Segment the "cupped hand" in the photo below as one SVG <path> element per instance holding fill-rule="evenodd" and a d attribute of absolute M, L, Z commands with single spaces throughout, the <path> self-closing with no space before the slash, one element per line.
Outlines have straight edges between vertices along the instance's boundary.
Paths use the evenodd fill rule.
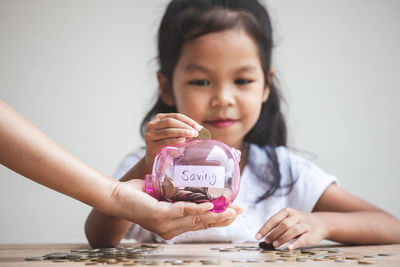
<path fill-rule="evenodd" d="M 191 139 L 197 137 L 199 131 L 203 128 L 197 122 L 182 114 L 176 113 L 158 113 L 151 121 L 147 123 L 146 128 L 145 140 L 146 144 L 146 155 L 145 160 L 147 168 L 151 169 L 155 157 L 162 147 L 168 145 L 173 145 L 184 142 L 188 139 Z"/>
<path fill-rule="evenodd" d="M 260 229 L 256 235 L 256 239 L 259 240 L 266 236 L 265 242 L 269 244 L 272 243 L 273 247 L 278 247 L 293 239 L 297 239 L 288 245 L 288 249 L 294 249 L 311 244 L 317 243 L 326 237 L 327 230 L 322 220 L 319 218 L 317 213 L 302 212 L 291 208 L 284 208 L 270 218 Z"/>
<path fill-rule="evenodd" d="M 168 203 L 170 202 L 159 201 L 143 192 L 144 185 L 144 181 L 140 179 L 133 179 L 126 182 L 118 182 L 116 187 L 112 195 L 112 200 L 114 204 L 114 215 L 118 216 L 138 224 L 144 228 L 155 233 L 165 239 L 170 239 L 178 235 L 188 231 L 193 231 L 205 229 L 212 227 L 220 227 L 230 225 L 243 210 L 239 207 L 229 207 L 224 212 L 216 213 L 210 211 L 213 207 L 213 203 L 205 203 L 199 204 L 184 202 Z"/>

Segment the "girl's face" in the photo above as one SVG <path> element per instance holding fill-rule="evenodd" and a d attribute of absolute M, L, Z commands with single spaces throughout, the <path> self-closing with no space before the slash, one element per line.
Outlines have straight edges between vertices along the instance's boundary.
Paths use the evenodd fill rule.
<path fill-rule="evenodd" d="M 207 34 L 185 43 L 182 49 L 180 58 L 174 70 L 172 83 L 173 89 L 172 94 L 160 84 L 161 94 L 164 100 L 168 104 L 176 106 L 178 112 L 188 116 L 210 130 L 212 138 L 237 148 L 242 148 L 243 140 L 245 136 L 253 127 L 257 121 L 261 110 L 262 103 L 266 101 L 269 93 L 269 89 L 266 83 L 256 43 L 246 32 L 240 29 L 234 29 L 221 32 Z"/>

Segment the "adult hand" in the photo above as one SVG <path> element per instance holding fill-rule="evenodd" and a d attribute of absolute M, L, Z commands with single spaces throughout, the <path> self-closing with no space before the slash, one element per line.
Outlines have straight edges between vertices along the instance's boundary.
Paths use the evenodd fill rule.
<path fill-rule="evenodd" d="M 220 213 L 215 213 L 208 210 L 213 208 L 213 203 L 205 203 L 199 204 L 184 202 L 168 203 L 170 202 L 159 201 L 143 192 L 144 185 L 144 181 L 140 179 L 133 179 L 126 182 L 117 182 L 112 195 L 112 201 L 114 209 L 113 215 L 118 216 L 141 225 L 144 228 L 157 234 L 164 239 L 170 239 L 185 232 L 206 229 L 210 227 L 220 227 L 230 225 L 243 210 L 239 207 L 231 207 Z"/>

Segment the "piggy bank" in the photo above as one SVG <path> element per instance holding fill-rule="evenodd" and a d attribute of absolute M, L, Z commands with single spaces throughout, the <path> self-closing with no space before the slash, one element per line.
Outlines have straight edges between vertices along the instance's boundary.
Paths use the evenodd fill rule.
<path fill-rule="evenodd" d="M 212 211 L 217 212 L 222 212 L 233 202 L 238 193 L 240 185 L 240 171 L 239 164 L 241 152 L 240 151 L 216 140 L 199 139 L 201 140 L 193 140 L 173 146 L 165 146 L 157 155 L 154 162 L 152 174 L 145 176 L 145 189 L 148 194 L 159 200 L 172 202 L 183 201 L 187 201 L 197 203 L 212 202 L 214 206 Z"/>

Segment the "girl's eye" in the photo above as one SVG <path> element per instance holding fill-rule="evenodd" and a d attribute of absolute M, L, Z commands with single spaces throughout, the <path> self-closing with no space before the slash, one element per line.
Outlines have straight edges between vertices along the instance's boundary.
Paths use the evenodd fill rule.
<path fill-rule="evenodd" d="M 240 85 L 245 85 L 250 83 L 254 81 L 247 79 L 236 79 L 235 82 L 235 84 Z"/>
<path fill-rule="evenodd" d="M 191 85 L 200 86 L 206 86 L 210 84 L 211 83 L 207 80 L 195 80 L 187 82 Z"/>

